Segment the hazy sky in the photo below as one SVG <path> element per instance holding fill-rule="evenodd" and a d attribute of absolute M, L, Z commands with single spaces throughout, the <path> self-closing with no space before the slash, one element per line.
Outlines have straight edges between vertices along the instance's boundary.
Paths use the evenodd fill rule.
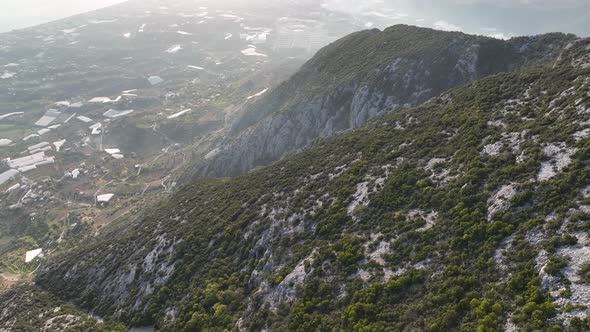
<path fill-rule="evenodd" d="M 111 5 L 125 1 L 123 0 L 0 0 L 0 32 L 8 31 L 13 29 L 17 29 L 39 24 L 81 13 Z"/>
<path fill-rule="evenodd" d="M 352 14 L 358 17 L 374 15 L 388 16 L 403 23 L 432 27 L 445 30 L 459 30 L 470 33 L 490 35 L 498 37 L 507 37 L 519 35 L 528 35 L 555 31 L 575 33 L 585 37 L 590 36 L 590 0 L 324 0 L 324 7 Z"/>
<path fill-rule="evenodd" d="M 469 33 L 488 35 L 504 38 L 520 35 L 529 35 L 553 31 L 570 32 L 586 37 L 590 36 L 590 0 L 312 0 L 287 0 L 292 2 L 322 4 L 324 8 L 353 15 L 359 20 L 367 23 L 367 27 L 375 26 L 381 28 L 398 23 L 417 25 L 447 30 L 459 30 Z M 0 32 L 21 28 L 46 22 L 118 3 L 125 0 L 0 0 Z M 219 0 L 229 4 L 239 0 Z M 286 0 L 247 0 L 269 2 Z M 195 2 L 199 0 L 189 0 Z"/>

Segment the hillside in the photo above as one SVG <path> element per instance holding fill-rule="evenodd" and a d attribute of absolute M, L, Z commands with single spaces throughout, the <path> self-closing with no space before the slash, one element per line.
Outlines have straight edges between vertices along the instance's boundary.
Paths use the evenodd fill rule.
<path fill-rule="evenodd" d="M 506 41 L 454 32 L 446 32 L 398 24 L 383 31 L 369 30 L 354 33 L 339 40 L 322 49 L 293 76 L 258 100 L 248 105 L 232 129 L 218 145 L 206 163 L 197 171 L 201 174 L 219 176 L 236 175 L 253 168 L 281 158 L 288 153 L 307 146 L 317 138 L 328 137 L 338 132 L 361 126 L 370 118 L 405 107 L 416 106 L 456 86 L 497 73 L 543 64 L 552 65 L 570 42 L 576 38 L 572 35 L 556 34 L 516 38 Z"/>
<path fill-rule="evenodd" d="M 146 217 L 110 228 L 94 239 L 48 258 L 40 269 L 35 283 L 65 301 L 71 301 L 101 316 L 121 321 L 130 326 L 154 326 L 162 331 L 283 330 L 429 331 L 522 330 L 580 331 L 589 329 L 590 304 L 588 223 L 590 210 L 590 68 L 588 40 L 571 43 L 553 67 L 541 67 L 491 76 L 446 93 L 416 108 L 406 108 L 371 120 L 366 126 L 315 143 L 312 147 L 273 164 L 230 179 L 202 178 L 179 191 L 170 200 L 152 208 Z"/>
<path fill-rule="evenodd" d="M 75 307 L 60 300 L 49 294 L 31 286 L 23 286 L 0 293 L 0 303 L 4 304 L 0 313 L 1 331 L 39 331 L 43 332 L 66 331 L 111 332 L 127 331 L 127 328 L 122 324 L 113 324 L 100 321 Z"/>
<path fill-rule="evenodd" d="M 197 7 L 194 0 L 131 0 L 120 4 L 41 25 L 0 34 L 0 288 L 14 284 L 4 279 L 28 281 L 37 264 L 26 260 L 26 252 L 47 255 L 93 236 L 105 226 L 141 216 L 144 206 L 150 206 L 167 197 L 182 183 L 178 178 L 188 166 L 201 161 L 214 148 L 212 144 L 227 131 L 250 97 L 279 84 L 291 75 L 320 47 L 355 29 L 355 22 L 343 20 L 343 16 L 320 10 L 309 13 L 310 4 L 288 1 L 226 1 L 202 0 Z M 292 44 L 278 45 L 278 41 L 294 39 L 298 33 L 317 34 L 323 37 Z M 64 5 L 52 2 L 46 7 Z"/>

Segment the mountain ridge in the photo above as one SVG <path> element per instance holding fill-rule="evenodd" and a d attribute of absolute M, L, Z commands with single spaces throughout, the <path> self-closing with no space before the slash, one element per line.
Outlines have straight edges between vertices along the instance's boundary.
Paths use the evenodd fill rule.
<path fill-rule="evenodd" d="M 163 331 L 303 331 L 312 330 L 389 331 L 459 331 L 532 330 L 575 331 L 590 329 L 590 269 L 584 257 L 590 256 L 590 50 L 590 40 L 559 34 L 536 38 L 539 48 L 529 42 L 531 59 L 541 59 L 514 71 L 501 72 L 464 83 L 426 99 L 416 107 L 404 107 L 368 117 L 351 130 L 315 138 L 312 145 L 295 154 L 291 143 L 275 147 L 279 153 L 292 152 L 282 159 L 231 178 L 197 178 L 160 203 L 144 207 L 143 212 L 106 227 L 93 236 L 78 238 L 40 261 L 33 285 L 1 295 L 14 303 L 0 318 L 0 326 L 42 330 L 48 320 L 96 330 L 130 327 L 151 327 Z M 331 111 L 349 120 L 347 109 L 338 106 Z M 27 322 L 12 321 L 12 313 L 31 317 Z M 375 71 L 369 66 L 355 74 L 370 77 Z M 61 303 L 71 303 L 61 316 Z M 514 61 L 510 58 L 497 60 L 501 65 Z M 356 72 L 345 68 L 341 77 Z M 302 77 L 301 91 L 308 89 Z M 554 48 L 545 45 L 555 38 Z"/>
<path fill-rule="evenodd" d="M 584 189 L 589 184 L 587 110 L 590 104 L 590 69 L 574 68 L 567 63 L 552 69 L 544 67 L 519 73 L 501 73 L 448 92 L 415 109 L 407 109 L 374 118 L 364 127 L 317 142 L 314 146 L 264 168 L 230 179 L 203 179 L 187 186 L 141 221 L 134 222 L 49 261 L 40 272 L 36 283 L 65 299 L 75 300 L 82 306 L 134 326 L 154 324 L 163 331 L 232 329 L 251 330 L 361 329 L 382 330 L 391 325 L 396 330 L 413 329 L 434 331 L 487 329 L 495 330 L 515 325 L 525 329 L 575 329 L 586 325 L 586 284 L 577 282 L 572 275 L 552 266 L 581 268 L 574 255 L 587 248 L 583 236 L 587 199 Z M 565 286 L 573 295 L 555 292 Z M 559 261 L 560 255 L 571 257 L 565 262 Z"/>
<path fill-rule="evenodd" d="M 197 172 L 203 175 L 224 176 L 237 174 L 278 159 L 287 153 L 303 148 L 318 138 L 331 136 L 338 132 L 360 126 L 372 117 L 404 107 L 416 106 L 451 88 L 492 74 L 555 61 L 566 46 L 575 40 L 576 36 L 557 33 L 530 37 L 520 37 L 505 41 L 487 37 L 467 35 L 460 32 L 446 32 L 404 25 L 397 25 L 381 31 L 374 29 L 354 33 L 323 48 L 290 79 L 249 106 L 218 147 L 219 152 Z"/>

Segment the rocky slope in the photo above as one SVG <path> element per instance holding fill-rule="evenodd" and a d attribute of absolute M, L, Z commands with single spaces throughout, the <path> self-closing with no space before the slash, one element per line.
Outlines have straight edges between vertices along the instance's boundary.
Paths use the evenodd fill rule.
<path fill-rule="evenodd" d="M 0 294 L 0 301 L 3 305 L 0 314 L 0 331 L 30 331 L 51 332 L 74 331 L 107 331 L 114 332 L 127 330 L 123 324 L 109 324 L 92 317 L 69 304 L 64 303 L 53 296 L 34 287 L 30 286 L 22 286 Z"/>
<path fill-rule="evenodd" d="M 279 18 L 288 14 L 303 20 L 309 13 L 296 4 L 277 0 L 269 7 L 261 1 L 225 2 L 202 0 L 196 8 L 193 0 L 133 0 L 108 8 L 25 29 L 0 34 L 0 272 L 19 276 L 26 280 L 37 264 L 26 261 L 26 252 L 40 250 L 46 255 L 71 241 L 83 241 L 85 236 L 92 236 L 105 225 L 126 220 L 151 202 L 159 200 L 173 190 L 185 165 L 200 160 L 211 150 L 210 146 L 233 120 L 233 116 L 248 97 L 289 77 L 310 55 L 307 50 L 273 49 L 280 33 L 289 34 L 293 26 L 282 21 L 284 30 L 271 32 Z M 328 36 L 340 31 L 339 17 L 323 13 L 313 25 L 309 21 L 296 29 L 316 29 L 320 24 L 327 29 Z M 253 43 L 264 56 L 248 55 Z M 334 41 L 340 34 L 329 38 Z"/>
<path fill-rule="evenodd" d="M 406 107 L 416 106 L 451 88 L 495 73 L 509 71 L 540 63 L 553 63 L 575 37 L 571 35 L 555 34 L 517 38 L 505 41 L 453 32 L 445 32 L 402 25 L 397 25 L 383 31 L 371 30 L 354 33 L 324 48 L 290 79 L 257 101 L 248 106 L 227 137 L 211 155 L 209 160 L 201 170 L 202 174 L 220 176 L 235 175 L 280 158 L 290 152 L 306 146 L 318 138 L 329 137 L 338 132 L 363 125 L 369 118 Z"/>
<path fill-rule="evenodd" d="M 201 179 L 186 187 L 141 219 L 115 228 L 91 241 L 49 258 L 38 274 L 37 284 L 63 299 L 74 302 L 104 317 L 120 320 L 131 326 L 153 325 L 163 331 L 271 330 L 466 331 L 525 330 L 577 331 L 590 329 L 589 228 L 590 197 L 590 69 L 588 40 L 569 44 L 553 68 L 541 67 L 491 76 L 432 99 L 421 107 L 406 109 L 370 120 L 367 126 L 318 142 L 311 147 L 276 163 L 231 179 Z"/>

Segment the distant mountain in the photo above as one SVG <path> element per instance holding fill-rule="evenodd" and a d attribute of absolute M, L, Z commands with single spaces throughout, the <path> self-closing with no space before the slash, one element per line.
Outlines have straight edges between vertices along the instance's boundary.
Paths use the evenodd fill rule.
<path fill-rule="evenodd" d="M 262 109 L 263 101 L 257 102 L 258 110 L 235 127 L 235 132 L 256 132 L 261 126 L 250 127 L 257 115 L 264 124 L 307 112 L 322 129 L 332 115 L 333 130 L 355 127 L 373 115 L 366 125 L 318 142 L 269 166 L 229 179 L 206 178 L 195 181 L 158 206 L 151 207 L 144 217 L 107 229 L 105 233 L 48 258 L 37 274 L 36 285 L 101 317 L 121 321 L 130 326 L 152 326 L 162 331 L 330 331 L 335 330 L 354 331 L 584 331 L 590 329 L 589 237 L 590 184 L 590 41 L 557 34 L 504 41 L 404 27 L 396 27 L 382 33 L 375 31 L 356 33 L 323 50 L 302 71 L 264 99 L 281 106 L 294 99 L 294 105 L 318 103 L 303 96 L 323 96 L 316 112 L 302 106 Z M 424 52 L 411 49 L 411 37 L 396 47 L 385 43 L 391 33 L 404 40 L 411 30 L 420 50 L 430 43 L 441 46 L 424 58 L 413 57 Z M 431 98 L 415 91 L 442 89 L 471 80 L 475 81 Z M 384 67 L 370 65 L 368 53 L 395 67 L 390 82 Z M 428 99 L 422 106 L 389 112 L 393 105 L 419 103 Z M 476 80 L 485 74 L 517 68 L 521 69 Z M 334 76 L 352 91 L 344 93 L 340 83 L 327 84 Z M 342 51 L 356 48 L 358 57 Z"/>
<path fill-rule="evenodd" d="M 235 175 L 278 159 L 290 152 L 307 146 L 318 138 L 329 137 L 338 132 L 361 126 L 370 118 L 407 107 L 416 106 L 456 86 L 500 72 L 513 71 L 535 65 L 552 64 L 570 42 L 576 39 L 574 35 L 554 34 L 516 38 L 506 41 L 454 32 L 445 32 L 403 25 L 397 25 L 383 31 L 370 30 L 354 33 L 331 44 L 320 51 L 291 78 L 247 107 L 239 120 L 217 149 L 218 153 L 200 170 L 200 174 L 220 176 Z"/>

